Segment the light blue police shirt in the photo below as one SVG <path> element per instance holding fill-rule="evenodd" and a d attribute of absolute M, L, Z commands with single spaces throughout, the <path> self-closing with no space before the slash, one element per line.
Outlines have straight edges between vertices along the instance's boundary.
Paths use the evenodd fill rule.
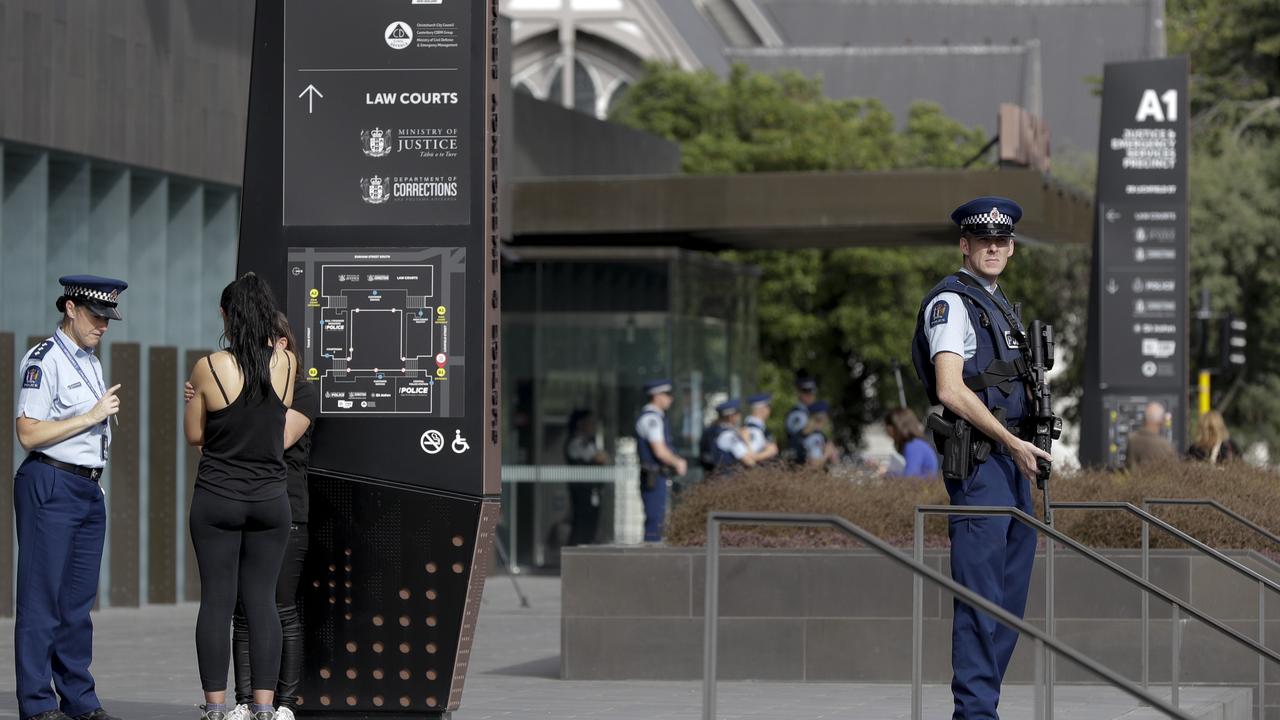
<path fill-rule="evenodd" d="M 820 432 L 814 432 L 809 434 L 803 439 L 803 443 L 806 453 L 807 458 L 813 460 L 819 460 L 824 458 L 826 452 L 827 440 L 824 434 Z"/>
<path fill-rule="evenodd" d="M 89 413 L 106 388 L 100 362 L 95 354 L 80 347 L 59 328 L 54 334 L 72 355 L 84 374 L 84 378 L 52 337 L 30 350 L 22 358 L 17 416 L 42 421 L 59 421 Z M 87 467 L 100 468 L 105 465 L 102 436 L 110 445 L 111 433 L 109 424 L 98 424 L 62 441 L 36 450 L 58 461 Z M 86 378 L 94 387 L 86 385 Z"/>
<path fill-rule="evenodd" d="M 768 441 L 766 437 L 764 421 L 756 417 L 752 416 L 745 419 L 745 426 L 747 427 L 750 450 L 754 453 L 762 453 L 768 445 Z"/>
<path fill-rule="evenodd" d="M 737 428 L 726 426 L 718 435 L 716 439 L 717 448 L 722 451 L 731 454 L 735 459 L 740 461 L 746 456 L 749 451 L 746 443 L 738 432 Z"/>
<path fill-rule="evenodd" d="M 800 434 L 808 423 L 809 419 L 809 414 L 807 409 L 804 405 L 797 403 L 788 413 L 785 419 L 785 425 L 788 435 L 792 436 Z"/>
<path fill-rule="evenodd" d="M 641 438 L 651 443 L 656 442 L 665 442 L 665 436 L 663 419 L 664 413 L 656 405 L 646 404 L 636 422 L 636 434 Z"/>
<path fill-rule="evenodd" d="M 952 292 L 943 292 L 936 296 L 926 309 L 925 316 L 925 333 L 929 344 L 931 361 L 941 352 L 951 352 L 967 360 L 975 356 L 977 343 L 976 334 L 960 294 Z M 988 292 L 994 294 L 997 288 L 996 283 L 989 283 L 963 268 L 959 271 L 976 278 Z M 935 314 L 935 307 L 940 303 L 946 303 L 948 307 L 945 313 Z"/>

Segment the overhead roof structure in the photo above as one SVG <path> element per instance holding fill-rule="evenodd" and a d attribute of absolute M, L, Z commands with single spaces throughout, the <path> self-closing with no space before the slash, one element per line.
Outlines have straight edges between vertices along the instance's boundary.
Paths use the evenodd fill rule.
<path fill-rule="evenodd" d="M 981 195 L 1003 195 L 1017 200 L 1026 212 L 1016 228 L 1020 238 L 1033 243 L 1060 244 L 1088 243 L 1092 238 L 1094 217 L 1093 199 L 1037 171 L 1017 169 L 821 173 L 776 173 L 558 178 L 519 180 L 512 184 L 513 245 L 672 246 L 703 250 L 921 246 L 954 243 L 958 234 L 948 215 L 961 203 Z"/>

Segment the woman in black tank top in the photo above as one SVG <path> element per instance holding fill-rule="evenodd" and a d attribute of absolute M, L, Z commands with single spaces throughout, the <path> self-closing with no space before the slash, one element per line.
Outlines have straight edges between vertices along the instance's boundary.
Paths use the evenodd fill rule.
<path fill-rule="evenodd" d="M 275 606 L 275 587 L 289 533 L 290 517 L 283 449 L 285 414 L 292 399 L 294 356 L 288 351 L 274 348 L 278 335 L 273 297 L 265 282 L 250 272 L 226 287 L 220 299 L 227 350 L 202 359 L 192 370 L 191 382 L 196 392 L 186 408 L 184 423 L 188 442 L 202 450 L 190 512 L 189 525 L 201 578 L 201 602 L 196 631 L 197 654 L 205 700 L 203 720 L 224 720 L 227 711 L 225 694 L 230 653 L 230 626 L 238 590 L 248 622 L 254 720 L 272 720 L 281 648 L 281 627 Z"/>

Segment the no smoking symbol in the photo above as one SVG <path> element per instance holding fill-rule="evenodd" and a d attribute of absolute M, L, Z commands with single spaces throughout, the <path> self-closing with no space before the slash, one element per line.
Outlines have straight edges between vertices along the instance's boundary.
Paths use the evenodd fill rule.
<path fill-rule="evenodd" d="M 421 435 L 420 442 L 420 447 L 425 453 L 433 455 L 438 453 L 444 448 L 444 439 L 441 433 L 435 430 L 428 430 Z"/>

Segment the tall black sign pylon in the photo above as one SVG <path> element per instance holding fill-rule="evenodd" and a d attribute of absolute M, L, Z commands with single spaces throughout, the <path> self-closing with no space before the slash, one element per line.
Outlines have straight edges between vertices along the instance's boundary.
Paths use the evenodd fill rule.
<path fill-rule="evenodd" d="M 308 562 L 300 591 L 307 646 L 299 714 L 333 718 L 443 716 L 459 706 L 499 506 L 499 250 L 497 208 L 497 0 L 270 0 L 257 3 L 238 269 L 256 272 L 270 283 L 295 332 L 302 375 L 321 396 L 311 458 Z"/>

